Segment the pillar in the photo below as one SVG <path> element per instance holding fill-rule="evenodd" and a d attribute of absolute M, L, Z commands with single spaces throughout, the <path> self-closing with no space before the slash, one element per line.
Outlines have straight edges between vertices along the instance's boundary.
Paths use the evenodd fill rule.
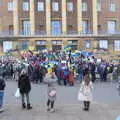
<path fill-rule="evenodd" d="M 68 1 L 64 0 L 61 0 L 62 4 L 62 32 L 63 34 L 67 34 L 67 27 L 66 14 L 66 2 Z"/>
<path fill-rule="evenodd" d="M 46 0 L 46 31 L 47 35 L 50 35 L 51 31 L 51 8 L 50 10 L 51 7 L 50 0 Z"/>
<path fill-rule="evenodd" d="M 93 34 L 96 35 L 97 35 L 98 31 L 97 30 L 98 23 L 97 10 L 97 0 L 92 0 L 92 4 L 93 16 Z"/>
<path fill-rule="evenodd" d="M 35 7 L 34 0 L 30 0 L 30 31 L 31 35 L 35 35 Z"/>
<path fill-rule="evenodd" d="M 79 35 L 82 31 L 82 1 L 81 0 L 77 0 L 77 25 L 78 29 L 77 27 L 78 33 Z"/>
<path fill-rule="evenodd" d="M 19 10 L 18 6 L 19 6 L 18 0 L 13 0 L 14 9 L 13 10 L 13 23 L 14 35 L 19 35 L 19 13 L 18 15 Z"/>

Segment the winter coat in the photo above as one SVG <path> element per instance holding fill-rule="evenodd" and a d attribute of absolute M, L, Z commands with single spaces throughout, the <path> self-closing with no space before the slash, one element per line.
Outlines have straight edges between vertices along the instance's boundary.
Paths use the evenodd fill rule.
<path fill-rule="evenodd" d="M 56 91 L 57 79 L 57 78 L 55 74 L 54 75 L 52 78 L 51 75 L 47 73 L 44 79 L 44 83 L 46 83 L 48 88 L 47 89 L 48 99 L 52 101 L 55 101 L 56 99 L 56 94 L 52 96 L 49 94 L 53 91 Z"/>
<path fill-rule="evenodd" d="M 86 85 L 84 81 L 83 81 L 80 88 L 78 95 L 79 102 L 80 101 L 92 101 L 93 97 L 92 95 L 93 85 L 91 81 L 90 81 L 89 85 Z"/>
<path fill-rule="evenodd" d="M 31 88 L 30 80 L 29 79 L 27 75 L 24 74 L 20 76 L 18 82 L 18 88 L 20 88 L 20 92 L 21 94 L 28 93 L 30 92 Z"/>
<path fill-rule="evenodd" d="M 0 91 L 3 91 L 4 90 L 6 85 L 4 80 L 2 79 L 0 79 Z"/>

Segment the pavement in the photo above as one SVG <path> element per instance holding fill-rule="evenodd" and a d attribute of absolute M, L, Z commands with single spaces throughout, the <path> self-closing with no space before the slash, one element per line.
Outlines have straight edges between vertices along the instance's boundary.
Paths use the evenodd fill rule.
<path fill-rule="evenodd" d="M 46 85 L 32 85 L 31 97 L 30 98 L 33 109 L 29 111 L 27 110 L 22 110 L 21 107 L 21 103 L 20 99 L 15 99 L 14 94 L 17 88 L 17 83 L 15 82 L 7 82 L 6 92 L 5 93 L 4 108 L 4 112 L 0 114 L 0 120 L 116 120 L 116 119 L 120 114 L 120 97 L 116 89 L 116 83 L 95 83 L 94 85 L 94 89 L 93 93 L 94 99 L 92 103 L 91 104 L 90 111 L 88 112 L 83 111 L 83 103 L 82 103 L 77 100 L 77 96 L 79 88 L 79 84 L 73 87 L 71 87 L 57 86 L 57 98 L 55 106 L 55 111 L 54 113 L 50 113 L 46 111 L 46 105 L 47 97 L 46 92 L 47 94 L 47 89 Z"/>

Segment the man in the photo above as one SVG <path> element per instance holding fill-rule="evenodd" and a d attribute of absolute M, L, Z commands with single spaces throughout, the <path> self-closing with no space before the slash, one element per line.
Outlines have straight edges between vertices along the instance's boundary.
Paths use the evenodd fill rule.
<path fill-rule="evenodd" d="M 6 84 L 5 86 L 5 82 L 2 77 L 1 79 L 0 77 L 0 112 L 3 112 L 3 103 L 4 91 Z"/>

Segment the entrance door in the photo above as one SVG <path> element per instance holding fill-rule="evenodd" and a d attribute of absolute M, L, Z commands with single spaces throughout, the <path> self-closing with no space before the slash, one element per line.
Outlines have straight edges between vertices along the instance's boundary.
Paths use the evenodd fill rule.
<path fill-rule="evenodd" d="M 52 21 L 52 35 L 60 35 L 61 33 L 61 25 L 60 21 Z"/>
<path fill-rule="evenodd" d="M 23 21 L 23 35 L 30 35 L 30 22 L 28 21 Z"/>

